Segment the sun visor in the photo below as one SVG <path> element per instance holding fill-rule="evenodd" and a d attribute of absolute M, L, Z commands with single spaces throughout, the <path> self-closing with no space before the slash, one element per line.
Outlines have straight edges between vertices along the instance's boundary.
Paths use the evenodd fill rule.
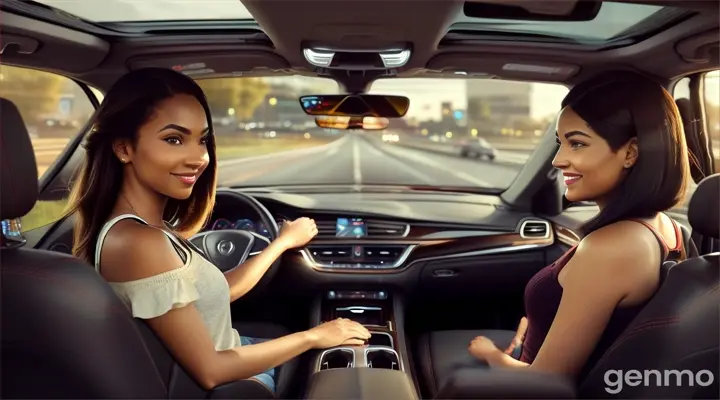
<path fill-rule="evenodd" d="M 478 53 L 455 53 L 451 54 L 441 54 L 436 56 L 427 63 L 428 69 L 465 74 L 469 76 L 494 76 L 505 79 L 565 81 L 577 74 L 580 70 L 579 65 L 524 59 L 513 59 L 506 56 L 500 57 L 494 57 Z"/>
<path fill-rule="evenodd" d="M 268 72 L 285 70 L 290 67 L 288 62 L 282 57 L 271 52 L 255 51 L 242 51 L 224 54 L 208 53 L 154 55 L 147 57 L 136 57 L 128 60 L 128 67 L 133 70 L 149 67 L 169 68 L 195 78 L 224 75 L 243 76 L 250 76 L 259 69 Z"/>

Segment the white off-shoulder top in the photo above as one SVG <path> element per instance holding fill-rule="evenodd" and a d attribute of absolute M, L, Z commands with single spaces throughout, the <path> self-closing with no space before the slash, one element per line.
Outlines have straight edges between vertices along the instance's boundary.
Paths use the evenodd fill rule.
<path fill-rule="evenodd" d="M 223 273 L 194 249 L 181 241 L 173 234 L 157 227 L 165 234 L 179 253 L 184 262 L 182 267 L 152 276 L 127 282 L 109 282 L 110 286 L 125 304 L 135 318 L 150 319 L 163 315 L 172 309 L 184 307 L 192 303 L 198 310 L 211 336 L 217 351 L 227 350 L 241 345 L 239 333 L 232 326 L 230 307 L 230 288 Z M 124 219 L 133 219 L 150 226 L 146 221 L 133 214 L 123 214 L 112 219 L 104 225 L 99 235 L 95 251 L 95 269 L 99 274 L 101 250 L 106 235 L 115 224 Z"/>

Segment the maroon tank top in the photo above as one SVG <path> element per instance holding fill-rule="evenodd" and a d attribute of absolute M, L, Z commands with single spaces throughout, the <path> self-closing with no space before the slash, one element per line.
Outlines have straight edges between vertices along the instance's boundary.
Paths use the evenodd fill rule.
<path fill-rule="evenodd" d="M 528 283 L 525 290 L 525 308 L 528 325 L 522 348 L 520 360 L 528 363 L 532 363 L 541 347 L 549 331 L 560 303 L 563 289 L 558 280 L 558 274 L 572 257 L 577 247 L 576 244 L 552 264 L 539 271 Z M 649 301 L 649 298 L 646 302 L 628 307 L 619 307 L 615 309 L 595 349 L 586 363 L 578 378 L 581 380 L 597 362 L 605 352 Z M 677 245 L 672 250 L 668 247 L 662 236 L 650 225 L 643 221 L 634 220 L 649 228 L 660 243 L 664 261 L 675 258 L 683 258 L 683 240 L 681 231 L 676 222 L 672 221 L 675 231 Z"/>

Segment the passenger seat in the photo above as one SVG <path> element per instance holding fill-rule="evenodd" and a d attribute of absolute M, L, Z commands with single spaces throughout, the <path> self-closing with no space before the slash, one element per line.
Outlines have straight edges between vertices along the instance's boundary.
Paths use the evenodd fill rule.
<path fill-rule="evenodd" d="M 667 274 L 656 294 L 582 382 L 572 382 L 561 376 L 535 373 L 527 370 L 477 368 L 477 362 L 468 354 L 467 347 L 471 339 L 480 335 L 487 336 L 501 348 L 506 347 L 514 335 L 513 331 L 493 330 L 453 331 L 430 332 L 421 338 L 418 345 L 418 368 L 421 381 L 432 398 L 574 398 L 578 396 L 582 398 L 718 398 L 720 324 L 718 310 L 720 303 L 720 252 L 693 257 L 666 269 Z M 694 230 L 707 237 L 720 238 L 720 174 L 715 174 L 701 181 L 691 199 L 688 214 L 689 221 Z M 666 371 L 690 371 L 697 375 L 706 370 L 713 374 L 713 380 L 709 386 L 687 384 L 687 377 L 680 376 L 686 383 L 677 385 L 626 385 L 616 394 L 611 396 L 605 376 L 606 372 L 611 370 Z"/>

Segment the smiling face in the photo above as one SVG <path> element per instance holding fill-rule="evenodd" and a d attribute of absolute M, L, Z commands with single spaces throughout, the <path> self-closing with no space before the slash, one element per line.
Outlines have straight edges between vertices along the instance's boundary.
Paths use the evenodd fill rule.
<path fill-rule="evenodd" d="M 198 179 L 208 166 L 210 159 L 207 146 L 209 130 L 206 114 L 201 104 L 191 95 L 177 95 L 160 103 L 146 123 L 139 129 L 135 143 L 117 143 L 115 147 L 116 156 L 126 165 L 126 172 L 130 173 L 144 186 L 162 195 L 179 200 L 183 200 L 189 198 Z"/>
<path fill-rule="evenodd" d="M 635 164 L 638 154 L 637 139 L 632 139 L 615 151 L 610 146 L 607 141 L 595 131 L 570 107 L 566 107 L 561 113 L 558 122 L 557 133 L 559 149 L 553 161 L 553 166 L 561 170 L 567 187 L 565 195 L 570 202 L 587 201 L 593 201 L 602 207 L 603 201 L 622 181 L 630 168 Z"/>

